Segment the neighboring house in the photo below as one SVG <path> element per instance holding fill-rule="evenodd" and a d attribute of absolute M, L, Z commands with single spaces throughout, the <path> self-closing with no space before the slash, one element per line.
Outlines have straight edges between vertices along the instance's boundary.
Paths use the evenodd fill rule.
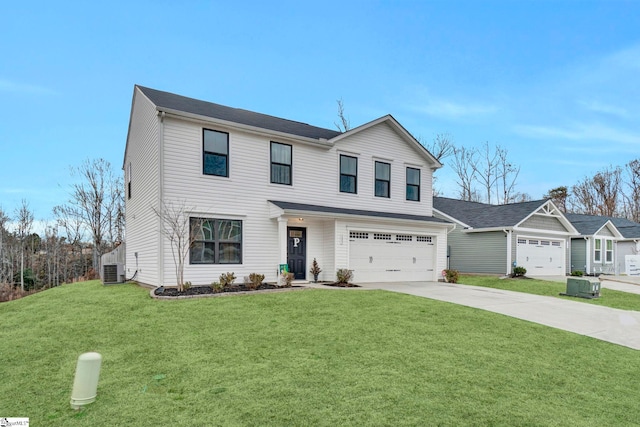
<path fill-rule="evenodd" d="M 526 267 L 527 275 L 533 276 L 564 275 L 569 272 L 570 260 L 570 238 L 578 233 L 571 224 L 550 200 L 542 200 L 502 205 L 496 205 L 458 200 L 434 196 L 434 216 L 454 222 L 458 226 L 448 235 L 449 249 L 449 268 L 466 273 L 511 274 L 514 266 Z"/>
<path fill-rule="evenodd" d="M 207 102 L 135 85 L 124 162 L 126 186 L 126 277 L 137 273 L 137 281 L 153 285 L 172 285 L 177 282 L 170 242 L 160 231 L 158 212 L 166 203 L 186 205 L 195 239 L 186 262 L 184 279 L 198 285 L 216 282 L 221 273 L 234 272 L 239 280 L 253 272 L 265 275 L 267 281 L 277 281 L 280 264 L 287 264 L 296 279 L 310 279 L 309 270 L 314 257 L 322 269 L 320 280 L 335 280 L 337 268 L 354 269 L 354 282 L 410 280 L 435 280 L 446 264 L 447 231 L 453 225 L 432 216 L 432 174 L 442 165 L 389 114 L 343 133 L 298 122 Z"/>
<path fill-rule="evenodd" d="M 601 216 L 567 213 L 565 215 L 581 235 L 572 238 L 571 261 L 571 267 L 572 271 L 581 271 L 586 274 L 614 274 L 616 269 L 616 242 L 623 237 L 610 218 Z"/>
<path fill-rule="evenodd" d="M 623 218 L 581 214 L 568 213 L 564 214 L 581 234 L 572 240 L 572 269 L 581 271 L 587 274 L 620 274 L 625 273 L 625 255 L 637 255 L 640 250 L 640 224 Z"/>

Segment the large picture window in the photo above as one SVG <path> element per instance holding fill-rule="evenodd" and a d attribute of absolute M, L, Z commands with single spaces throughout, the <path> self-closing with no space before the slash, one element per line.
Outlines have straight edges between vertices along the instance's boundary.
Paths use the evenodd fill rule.
<path fill-rule="evenodd" d="M 229 133 L 207 129 L 203 129 L 203 174 L 210 175 L 229 177 Z"/>
<path fill-rule="evenodd" d="M 291 145 L 274 142 L 271 142 L 271 183 L 290 185 L 292 184 L 292 147 Z"/>
<path fill-rule="evenodd" d="M 357 158 L 345 155 L 340 155 L 340 192 L 351 193 L 357 193 Z"/>
<path fill-rule="evenodd" d="M 190 227 L 193 239 L 190 251 L 190 264 L 242 264 L 242 221 L 238 220 L 210 219 L 211 218 L 190 218 Z"/>
<path fill-rule="evenodd" d="M 407 166 L 406 173 L 406 200 L 415 201 L 420 201 L 420 169 L 412 168 Z"/>
<path fill-rule="evenodd" d="M 375 196 L 389 198 L 390 196 L 390 164 L 388 163 L 375 161 Z"/>

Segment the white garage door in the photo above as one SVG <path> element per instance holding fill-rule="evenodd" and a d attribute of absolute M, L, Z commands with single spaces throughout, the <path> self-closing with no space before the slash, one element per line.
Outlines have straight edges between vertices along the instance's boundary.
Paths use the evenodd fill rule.
<path fill-rule="evenodd" d="M 528 238 L 518 237 L 517 242 L 517 255 L 516 259 L 517 265 L 526 268 L 527 272 L 528 276 L 565 275 L 565 240 L 559 240 Z"/>
<path fill-rule="evenodd" d="M 434 280 L 435 237 L 407 234 L 382 233 L 378 232 L 361 232 L 351 231 L 349 242 L 349 267 L 354 273 L 353 282 L 374 282 Z"/>

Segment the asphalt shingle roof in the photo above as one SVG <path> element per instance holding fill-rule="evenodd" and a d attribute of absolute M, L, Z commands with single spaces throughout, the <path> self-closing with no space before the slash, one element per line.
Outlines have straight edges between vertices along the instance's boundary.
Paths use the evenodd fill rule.
<path fill-rule="evenodd" d="M 586 236 L 593 235 L 608 221 L 611 221 L 621 234 L 626 238 L 640 238 L 640 224 L 636 223 L 625 218 L 621 218 L 604 216 L 570 213 L 564 214 L 567 218 L 581 234 Z"/>
<path fill-rule="evenodd" d="M 313 205 L 291 202 L 270 200 L 268 201 L 281 209 L 299 211 L 308 211 L 315 212 L 352 215 L 376 217 L 397 219 L 423 221 L 430 222 L 449 224 L 449 222 L 442 219 L 431 216 L 425 216 L 397 213 L 362 210 Z"/>
<path fill-rule="evenodd" d="M 468 225 L 475 229 L 501 227 L 509 227 L 514 226 L 519 223 L 542 206 L 548 200 L 538 200 L 534 201 L 501 205 L 492 205 L 484 203 L 466 201 L 441 197 L 433 197 L 433 207 L 439 211 Z"/>
<path fill-rule="evenodd" d="M 317 139 L 330 139 L 342 134 L 339 131 L 312 126 L 307 124 L 250 111 L 226 106 L 195 99 L 171 93 L 136 85 L 142 92 L 146 96 L 160 109 L 164 108 L 237 123 L 308 138 Z"/>

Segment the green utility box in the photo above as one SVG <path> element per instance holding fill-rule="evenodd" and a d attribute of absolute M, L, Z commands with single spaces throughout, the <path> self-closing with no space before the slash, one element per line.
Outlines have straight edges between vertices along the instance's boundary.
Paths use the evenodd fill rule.
<path fill-rule="evenodd" d="M 567 278 L 567 284 L 566 293 L 560 294 L 563 295 L 592 299 L 593 298 L 598 298 L 600 295 L 600 281 L 593 281 L 586 279 L 569 277 L 571 278 Z"/>

